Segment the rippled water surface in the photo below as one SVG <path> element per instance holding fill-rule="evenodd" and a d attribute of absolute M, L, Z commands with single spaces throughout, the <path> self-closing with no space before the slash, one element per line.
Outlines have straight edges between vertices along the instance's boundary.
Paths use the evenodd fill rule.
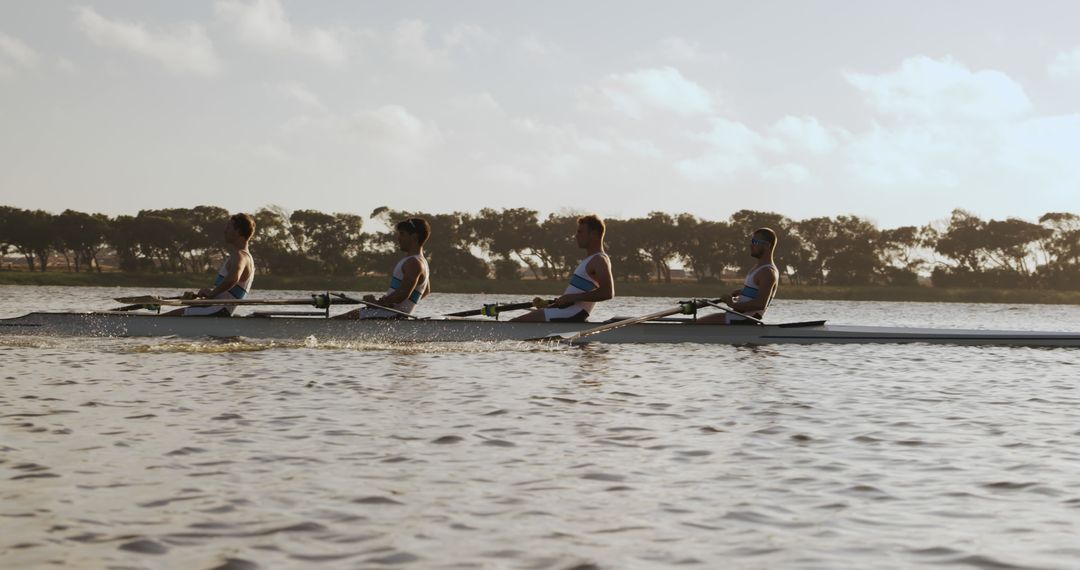
<path fill-rule="evenodd" d="M 1077 568 L 1080 562 L 1080 350 L 899 345 L 770 346 L 628 345 L 548 348 L 514 343 L 398 345 L 203 339 L 77 339 L 0 336 L 0 567 L 246 568 L 906 568 L 910 567 Z M 1080 331 L 1080 307 L 778 301 L 771 320 L 827 319 L 836 323 Z M 15 316 L 29 309 L 109 309 L 108 298 L 147 290 L 0 287 L 0 316 Z M 431 313 L 466 309 L 510 296 L 435 295 L 420 307 Z M 661 299 L 623 298 L 611 303 L 597 317 L 641 314 L 665 307 Z"/>

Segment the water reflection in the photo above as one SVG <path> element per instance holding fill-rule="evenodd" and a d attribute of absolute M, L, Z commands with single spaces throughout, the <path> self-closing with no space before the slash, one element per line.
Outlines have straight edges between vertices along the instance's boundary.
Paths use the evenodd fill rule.
<path fill-rule="evenodd" d="M 42 567 L 77 553 L 80 567 L 374 567 L 655 568 L 668 566 L 802 568 L 968 567 L 1063 568 L 1075 566 L 1080 498 L 1073 441 L 1080 423 L 1080 396 L 1075 389 L 1074 351 L 926 346 L 615 346 L 545 347 L 520 343 L 420 345 L 335 344 L 307 338 L 290 343 L 163 339 L 0 339 L 0 526 L 0 567 Z M 780 309 L 803 319 L 842 308 L 845 320 L 876 324 L 948 321 L 995 328 L 1018 312 L 900 304 L 785 303 Z M 1022 313 L 1055 328 L 1080 330 L 1080 310 L 1031 308 Z M 629 315 L 654 307 L 651 300 L 623 300 L 618 312 Z M 476 299 L 453 297 L 437 308 L 474 306 Z M 73 290 L 62 301 L 76 305 L 83 290 Z M 20 292 L 9 304 L 33 300 Z"/>

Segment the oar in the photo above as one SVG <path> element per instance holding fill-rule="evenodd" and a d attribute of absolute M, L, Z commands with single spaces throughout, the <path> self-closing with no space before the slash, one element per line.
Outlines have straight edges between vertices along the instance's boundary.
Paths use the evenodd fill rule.
<path fill-rule="evenodd" d="M 386 311 L 407 318 L 420 320 L 422 318 L 415 315 L 389 307 L 361 299 L 350 297 L 342 293 L 333 293 L 334 296 L 351 304 L 363 304 L 369 307 Z"/>
<path fill-rule="evenodd" d="M 119 312 L 123 312 L 136 310 L 141 309 L 147 306 L 146 304 L 131 304 L 111 309 L 109 311 Z M 173 300 L 182 299 L 183 297 L 178 296 L 176 297 L 167 297 L 163 299 Z"/>
<path fill-rule="evenodd" d="M 696 301 L 701 305 L 708 305 L 722 310 L 727 313 L 736 315 L 744 318 L 758 325 L 765 326 L 769 324 L 759 319 L 723 306 L 717 304 L 717 300 L 709 300 L 703 299 Z M 827 321 L 825 320 L 819 320 L 815 321 L 790 322 L 786 323 L 774 323 L 772 326 L 783 328 L 815 327 L 824 325 Z"/>
<path fill-rule="evenodd" d="M 528 341 L 555 341 L 572 343 L 585 337 L 644 322 L 677 314 L 694 314 L 698 305 L 698 301 L 680 303 L 678 307 L 664 310 L 642 316 L 614 322 L 577 332 L 572 334 L 566 333 L 554 333 L 545 337 L 526 339 Z"/>
<path fill-rule="evenodd" d="M 722 299 L 709 300 L 705 299 L 698 300 L 699 305 L 707 305 L 721 310 L 729 314 L 739 316 L 758 325 L 767 325 L 763 321 L 759 319 L 723 306 L 718 304 Z"/>
<path fill-rule="evenodd" d="M 447 314 L 444 316 L 451 317 L 467 317 L 480 315 L 490 317 L 498 317 L 499 313 L 534 308 L 538 308 L 537 303 L 537 298 L 532 301 L 527 302 L 504 304 L 494 303 L 496 304 L 484 304 L 482 308 L 471 310 Z M 548 300 L 544 303 L 550 305 L 553 300 Z"/>
<path fill-rule="evenodd" d="M 324 308 L 329 306 L 330 300 L 329 296 L 324 294 L 312 295 L 308 298 L 280 299 L 181 299 L 152 296 L 138 296 L 114 298 L 117 302 L 141 305 L 176 306 L 215 306 L 238 305 L 312 305 L 318 308 Z"/>

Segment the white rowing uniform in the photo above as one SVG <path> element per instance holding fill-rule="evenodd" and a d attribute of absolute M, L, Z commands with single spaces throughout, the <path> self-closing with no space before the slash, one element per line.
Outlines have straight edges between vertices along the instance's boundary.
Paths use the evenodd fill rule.
<path fill-rule="evenodd" d="M 767 263 L 756 267 L 749 272 L 746 277 L 742 288 L 739 295 L 735 297 L 735 302 L 742 302 L 756 299 L 762 294 L 770 296 L 767 298 L 766 307 L 755 313 L 750 315 L 760 320 L 763 318 L 772 299 L 772 290 L 763 292 L 758 290 L 754 278 L 759 272 L 767 268 L 772 271 L 774 275 L 774 279 L 778 281 L 779 275 L 777 268 L 772 263 Z M 748 320 L 740 316 L 727 313 L 726 315 L 727 323 L 744 322 Z"/>
<path fill-rule="evenodd" d="M 564 294 L 571 294 L 586 293 L 597 289 L 600 285 L 588 273 L 587 268 L 590 261 L 598 255 L 608 258 L 607 254 L 602 251 L 588 256 L 581 261 L 572 274 Z M 578 301 L 568 306 L 560 308 L 544 308 L 545 319 L 549 322 L 586 320 L 591 313 L 596 303 L 595 301 Z"/>
<path fill-rule="evenodd" d="M 403 286 L 404 273 L 403 268 L 406 261 L 411 258 L 415 258 L 420 262 L 422 269 L 421 274 L 414 289 L 410 293 L 406 299 L 390 307 L 398 311 L 411 314 L 423 296 L 429 281 L 429 266 L 423 255 L 418 254 L 403 257 L 395 266 L 392 272 L 390 285 L 386 294 L 389 295 L 395 292 Z M 391 312 L 372 307 L 361 308 L 359 315 L 359 319 L 379 319 L 397 318 L 401 316 Z"/>
<path fill-rule="evenodd" d="M 246 279 L 239 282 L 230 289 L 215 296 L 216 299 L 244 299 L 251 289 L 255 272 L 253 259 L 251 270 Z M 217 315 L 224 311 L 224 315 L 231 316 L 235 311 L 236 305 L 226 305 L 224 306 L 195 306 L 185 308 L 183 316 L 208 316 Z M 220 266 L 214 285 L 215 288 L 226 279 L 228 258 Z"/>

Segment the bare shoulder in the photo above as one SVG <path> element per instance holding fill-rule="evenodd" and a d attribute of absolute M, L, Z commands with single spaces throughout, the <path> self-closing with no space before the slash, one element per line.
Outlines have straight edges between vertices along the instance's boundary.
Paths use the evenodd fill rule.
<path fill-rule="evenodd" d="M 595 256 L 590 260 L 589 265 L 590 269 L 604 270 L 605 269 L 610 268 L 610 259 L 606 253 L 604 253 Z"/>
<path fill-rule="evenodd" d="M 424 268 L 424 264 L 416 257 L 407 257 L 402 267 L 403 270 L 410 270 L 418 272 L 422 272 Z"/>

